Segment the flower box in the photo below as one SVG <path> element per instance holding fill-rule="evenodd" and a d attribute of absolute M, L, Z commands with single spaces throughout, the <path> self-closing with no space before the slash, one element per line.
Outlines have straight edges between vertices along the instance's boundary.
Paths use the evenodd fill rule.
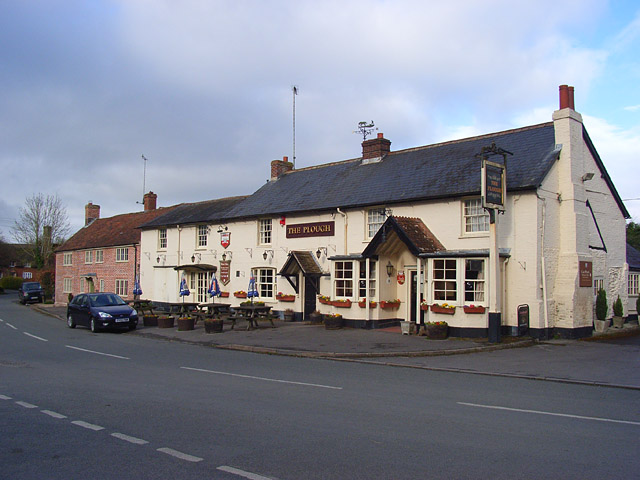
<path fill-rule="evenodd" d="M 433 304 L 430 308 L 433 313 L 437 313 L 444 314 L 453 315 L 455 312 L 455 307 L 448 308 Z"/>
<path fill-rule="evenodd" d="M 334 307 L 343 308 L 350 308 L 351 306 L 351 301 L 349 300 L 336 300 L 332 302 L 332 304 Z"/>
<path fill-rule="evenodd" d="M 331 302 L 329 298 L 328 297 L 320 296 L 319 298 L 318 296 L 318 301 L 322 304 L 331 304 Z"/>
<path fill-rule="evenodd" d="M 359 301 L 358 304 L 361 308 L 366 308 L 366 300 L 361 300 L 363 301 Z M 377 304 L 375 301 L 370 301 L 369 304 L 369 308 L 376 308 Z"/>
<path fill-rule="evenodd" d="M 430 306 L 427 304 L 421 304 L 420 308 L 421 308 L 422 311 L 428 311 Z"/>
<path fill-rule="evenodd" d="M 205 334 L 206 333 L 222 333 L 223 329 L 223 320 L 219 319 L 208 319 L 204 321 Z"/>
<path fill-rule="evenodd" d="M 178 331 L 185 331 L 194 330 L 195 321 L 195 317 L 182 317 L 178 318 L 177 323 L 178 327 Z"/>
<path fill-rule="evenodd" d="M 426 326 L 426 334 L 427 338 L 435 340 L 442 340 L 447 338 L 448 330 L 448 326 L 446 322 L 438 322 L 437 324 L 433 324 L 427 323 Z"/>
<path fill-rule="evenodd" d="M 470 314 L 481 314 L 485 313 L 485 307 L 481 306 L 464 306 L 463 308 L 465 313 Z"/>
<path fill-rule="evenodd" d="M 158 320 L 158 328 L 173 328 L 174 326 L 174 317 L 172 316 L 159 316 L 157 322 Z"/>
<path fill-rule="evenodd" d="M 247 294 L 245 291 L 244 293 L 240 292 L 234 292 L 234 297 L 239 298 L 247 298 Z"/>
<path fill-rule="evenodd" d="M 220 297 L 224 298 L 228 298 L 230 296 L 229 292 L 221 292 L 220 295 Z"/>
<path fill-rule="evenodd" d="M 392 309 L 399 308 L 400 304 L 400 302 L 395 302 L 381 301 L 380 303 L 380 307 L 383 309 Z"/>
<path fill-rule="evenodd" d="M 324 323 L 325 329 L 330 330 L 341 329 L 344 325 L 344 321 L 342 315 L 331 314 L 333 315 L 324 315 Z"/>
<path fill-rule="evenodd" d="M 283 302 L 294 302 L 295 300 L 295 295 L 278 295 L 277 294 L 276 299 Z"/>
<path fill-rule="evenodd" d="M 143 325 L 146 327 L 157 327 L 158 323 L 158 316 L 156 315 L 144 315 L 143 318 Z"/>

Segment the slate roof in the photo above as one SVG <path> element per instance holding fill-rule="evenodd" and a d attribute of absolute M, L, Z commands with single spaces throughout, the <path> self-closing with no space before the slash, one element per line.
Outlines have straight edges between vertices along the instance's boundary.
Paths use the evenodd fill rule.
<path fill-rule="evenodd" d="M 55 250 L 56 252 L 69 251 L 93 248 L 108 247 L 123 245 L 131 245 L 140 243 L 140 225 L 153 219 L 169 212 L 176 207 L 165 207 L 143 212 L 138 212 L 123 214 L 111 217 L 97 219 L 82 228 L 63 244 Z"/>
<path fill-rule="evenodd" d="M 627 244 L 626 256 L 626 260 L 629 266 L 629 270 L 640 271 L 640 252 L 631 245 Z"/>
<path fill-rule="evenodd" d="M 392 152 L 376 163 L 363 164 L 359 158 L 346 161 L 290 171 L 274 181 L 270 181 L 242 202 L 229 210 L 228 218 L 253 217 L 263 215 L 280 215 L 290 213 L 379 205 L 480 194 L 480 161 L 474 156 L 494 141 L 497 146 L 513 153 L 507 160 L 508 166 L 508 191 L 534 189 L 538 187 L 560 153 L 556 149 L 553 122 L 460 140 Z"/>
<path fill-rule="evenodd" d="M 213 223 L 223 221 L 226 217 L 229 210 L 238 203 L 247 198 L 246 196 L 237 196 L 192 203 L 180 204 L 166 214 L 150 220 L 143 224 L 140 228 L 155 228 L 161 226 L 172 226 L 185 224 L 204 223 Z"/>

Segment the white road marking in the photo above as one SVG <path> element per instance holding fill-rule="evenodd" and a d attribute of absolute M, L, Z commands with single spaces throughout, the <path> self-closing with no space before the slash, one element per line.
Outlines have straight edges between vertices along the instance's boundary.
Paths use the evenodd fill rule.
<path fill-rule="evenodd" d="M 195 368 L 187 367 L 179 367 L 182 369 L 222 375 L 258 380 L 298 385 L 339 390 L 343 390 L 343 387 L 330 386 L 326 385 L 292 381 L 253 376 L 248 375 L 236 374 L 227 372 L 215 371 L 204 369 Z"/>
<path fill-rule="evenodd" d="M 48 340 L 26 332 L 22 332 L 26 335 L 35 339 L 45 342 L 49 341 Z"/>
<path fill-rule="evenodd" d="M 121 433 L 115 432 L 110 435 L 114 437 L 128 442 L 139 445 L 148 444 L 149 442 L 145 440 L 130 436 Z"/>
<path fill-rule="evenodd" d="M 69 417 L 53 411 L 47 410 L 41 410 L 41 412 L 54 418 L 61 419 L 65 419 Z"/>
<path fill-rule="evenodd" d="M 156 450 L 183 460 L 191 462 L 199 462 L 203 460 L 202 458 L 183 453 L 172 449 L 163 447 Z"/>
<path fill-rule="evenodd" d="M 105 356 L 121 359 L 129 360 L 130 358 L 117 355 L 99 352 L 81 348 L 68 345 L 65 347 L 76 350 L 95 354 Z"/>
<path fill-rule="evenodd" d="M 104 429 L 104 427 L 77 420 L 78 421 L 72 421 L 71 423 L 84 428 L 96 431 L 99 431 Z"/>
<path fill-rule="evenodd" d="M 0 395 L 0 400 L 10 400 L 13 398 L 5 395 L 4 395 Z"/>
<path fill-rule="evenodd" d="M 512 408 L 499 406 L 486 405 L 461 402 L 457 402 L 458 404 L 463 405 L 482 408 L 501 410 L 525 413 L 529 413 L 543 415 L 555 416 L 578 419 L 625 424 L 636 425 L 640 426 L 640 422 L 613 419 L 597 417 L 593 417 L 576 415 L 532 410 Z"/>
<path fill-rule="evenodd" d="M 216 468 L 219 470 L 236 475 L 246 478 L 250 480 L 276 480 L 271 477 L 267 477 L 237 469 L 232 467 L 226 466 L 221 466 Z"/>
<path fill-rule="evenodd" d="M 23 407 L 31 409 L 36 408 L 37 408 L 37 406 L 23 401 L 16 401 L 15 403 Z"/>
<path fill-rule="evenodd" d="M 6 325 L 15 330 L 18 330 L 16 329 L 18 328 L 13 325 L 7 322 Z"/>

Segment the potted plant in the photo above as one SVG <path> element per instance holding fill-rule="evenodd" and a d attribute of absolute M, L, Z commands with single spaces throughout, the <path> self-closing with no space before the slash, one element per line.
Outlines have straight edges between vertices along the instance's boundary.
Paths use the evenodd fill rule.
<path fill-rule="evenodd" d="M 218 318 L 208 318 L 204 320 L 204 327 L 206 333 L 223 333 L 223 320 Z"/>
<path fill-rule="evenodd" d="M 433 304 L 430 308 L 432 312 L 437 313 L 452 315 L 455 313 L 455 309 L 456 307 L 445 302 L 446 303 L 440 304 Z"/>
<path fill-rule="evenodd" d="M 366 308 L 366 298 L 362 298 L 358 303 L 359 307 L 364 308 Z M 369 301 L 369 308 L 376 308 L 377 304 L 375 301 Z"/>
<path fill-rule="evenodd" d="M 323 321 L 323 317 L 321 313 L 317 310 L 316 310 L 309 315 L 309 320 L 312 325 L 317 325 L 322 323 Z"/>
<path fill-rule="evenodd" d="M 183 316 L 178 318 L 177 323 L 178 327 L 178 331 L 183 331 L 194 330 L 195 322 L 195 318 L 191 316 Z"/>
<path fill-rule="evenodd" d="M 330 297 L 322 295 L 318 296 L 318 301 L 322 304 L 330 304 L 331 302 Z"/>
<path fill-rule="evenodd" d="M 152 314 L 148 314 L 150 315 L 143 315 L 143 325 L 146 327 L 156 327 L 158 324 L 158 315 Z"/>
<path fill-rule="evenodd" d="M 608 309 L 608 305 L 606 296 L 606 292 L 604 289 L 600 289 L 597 294 L 596 301 L 596 318 L 594 321 L 594 327 L 597 333 L 601 333 L 605 331 L 610 326 L 610 321 L 606 319 Z"/>
<path fill-rule="evenodd" d="M 290 322 L 294 321 L 295 317 L 295 313 L 293 309 L 292 309 L 289 308 L 284 311 L 284 321 L 289 322 Z"/>
<path fill-rule="evenodd" d="M 613 305 L 613 324 L 615 328 L 623 328 L 624 324 L 623 309 L 623 305 L 619 295 Z"/>
<path fill-rule="evenodd" d="M 159 316 L 157 320 L 158 324 L 158 328 L 173 328 L 174 326 L 174 317 L 172 316 Z"/>
<path fill-rule="evenodd" d="M 234 296 L 237 298 L 247 298 L 247 292 L 243 290 L 239 290 L 234 292 Z"/>
<path fill-rule="evenodd" d="M 340 329 L 343 327 L 344 323 L 342 315 L 334 313 L 324 315 L 324 321 L 325 329 L 329 330 Z"/>
<path fill-rule="evenodd" d="M 401 302 L 400 299 L 394 299 L 386 301 L 381 301 L 380 304 L 380 308 L 385 309 L 390 309 L 399 308 Z"/>
<path fill-rule="evenodd" d="M 421 301 L 421 305 L 420 306 L 421 310 L 426 311 L 428 311 L 430 306 L 428 302 L 426 300 L 422 300 L 424 301 Z"/>
<path fill-rule="evenodd" d="M 286 295 L 281 292 L 278 292 L 277 296 L 276 294 L 276 299 L 280 301 L 287 302 L 291 302 L 295 301 L 295 295 Z"/>
<path fill-rule="evenodd" d="M 464 312 L 468 314 L 481 314 L 485 313 L 485 307 L 483 306 L 476 306 L 472 304 L 468 306 L 463 306 Z"/>
<path fill-rule="evenodd" d="M 426 322 L 425 326 L 427 338 L 435 340 L 439 340 L 446 339 L 448 334 L 448 326 L 447 322 L 441 321 L 436 322 Z"/>

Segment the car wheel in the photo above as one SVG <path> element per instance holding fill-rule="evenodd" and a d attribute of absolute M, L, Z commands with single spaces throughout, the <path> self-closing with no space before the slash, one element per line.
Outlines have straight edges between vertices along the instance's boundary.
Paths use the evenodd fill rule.
<path fill-rule="evenodd" d="M 134 323 L 133 325 L 129 325 L 129 331 L 137 330 L 136 329 L 137 326 Z"/>
<path fill-rule="evenodd" d="M 97 333 L 99 330 L 95 319 L 93 318 L 91 318 L 90 323 L 90 328 L 92 332 Z"/>
<path fill-rule="evenodd" d="M 75 328 L 76 326 L 75 322 L 73 320 L 71 315 L 68 315 L 67 320 L 67 324 L 69 328 Z"/>
<path fill-rule="evenodd" d="M 23 305 L 27 305 L 25 304 L 27 303 L 25 299 L 23 299 L 19 302 Z"/>

